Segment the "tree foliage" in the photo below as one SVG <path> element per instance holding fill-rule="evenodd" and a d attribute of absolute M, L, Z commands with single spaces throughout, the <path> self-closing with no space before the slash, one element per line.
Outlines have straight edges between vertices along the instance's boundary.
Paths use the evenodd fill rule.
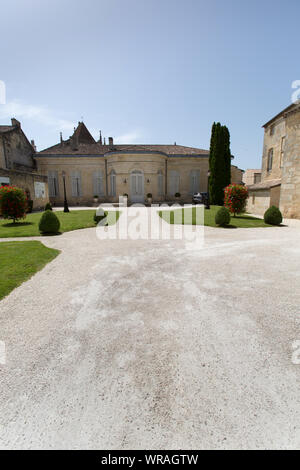
<path fill-rule="evenodd" d="M 224 201 L 224 188 L 230 184 L 231 180 L 231 162 L 230 139 L 229 131 L 227 127 L 214 122 L 212 127 L 210 147 L 209 167 L 210 171 L 209 184 L 210 203 L 217 205 L 223 205 Z"/>
<path fill-rule="evenodd" d="M 240 213 L 245 212 L 247 199 L 249 197 L 247 188 L 245 186 L 236 184 L 231 184 L 225 188 L 224 193 L 225 197 L 224 200 L 224 204 L 229 210 L 229 211 L 235 215 Z"/>
<path fill-rule="evenodd" d="M 21 189 L 13 186 L 2 186 L 0 189 L 0 213 L 4 219 L 12 219 L 14 222 L 18 220 L 26 217 L 27 207 L 27 200 L 25 192 Z"/>

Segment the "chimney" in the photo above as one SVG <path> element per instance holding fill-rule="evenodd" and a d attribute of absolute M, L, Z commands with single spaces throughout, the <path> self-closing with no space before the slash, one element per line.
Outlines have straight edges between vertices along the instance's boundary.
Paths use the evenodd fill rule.
<path fill-rule="evenodd" d="M 111 137 L 109 137 L 109 148 L 112 149 L 113 149 L 113 138 Z"/>
<path fill-rule="evenodd" d="M 104 145 L 106 145 L 106 140 L 104 136 Z"/>
<path fill-rule="evenodd" d="M 102 138 L 101 129 L 100 132 L 100 137 L 99 142 L 101 146 L 102 144 Z"/>
<path fill-rule="evenodd" d="M 60 144 L 62 148 L 64 142 L 63 141 L 62 132 L 60 132 Z"/>
<path fill-rule="evenodd" d="M 35 142 L 32 138 L 31 143 L 31 144 L 34 149 L 35 152 L 37 149 L 35 143 Z"/>
<path fill-rule="evenodd" d="M 16 127 L 20 128 L 21 126 L 20 122 L 16 119 L 15 118 L 11 118 L 11 120 L 12 126 L 16 126 Z"/>

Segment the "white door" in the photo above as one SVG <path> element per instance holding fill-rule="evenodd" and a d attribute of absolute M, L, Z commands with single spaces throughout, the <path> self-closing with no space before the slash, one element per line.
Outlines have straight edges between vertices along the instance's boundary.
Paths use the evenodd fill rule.
<path fill-rule="evenodd" d="M 142 172 L 141 172 L 136 171 L 131 174 L 131 191 L 130 198 L 132 203 L 143 203 L 145 202 L 144 197 L 144 177 Z"/>

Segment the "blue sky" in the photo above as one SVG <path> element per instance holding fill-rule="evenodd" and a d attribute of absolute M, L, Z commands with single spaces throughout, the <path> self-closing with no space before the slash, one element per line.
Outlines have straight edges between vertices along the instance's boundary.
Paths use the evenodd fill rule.
<path fill-rule="evenodd" d="M 173 143 L 209 149 L 210 131 L 213 120 L 220 121 L 228 126 L 231 134 L 231 148 L 235 158 L 234 163 L 245 169 L 260 167 L 263 136 L 261 125 L 291 103 L 292 82 L 300 79 L 299 38 L 300 0 L 262 0 L 258 1 L 234 0 L 84 0 L 11 0 L 1 5 L 0 53 L 0 79 L 6 83 L 6 104 L 0 104 L 0 124 L 8 123 L 12 115 L 19 119 L 28 138 L 34 138 L 39 150 L 58 142 L 60 130 L 67 139 L 77 122 L 83 119 L 96 138 L 100 128 L 105 136 L 111 135 L 119 143 Z"/>

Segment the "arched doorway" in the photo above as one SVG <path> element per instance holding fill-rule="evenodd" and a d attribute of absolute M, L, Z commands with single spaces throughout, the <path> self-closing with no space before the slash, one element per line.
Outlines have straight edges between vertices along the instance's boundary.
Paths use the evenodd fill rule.
<path fill-rule="evenodd" d="M 144 176 L 142 171 L 138 170 L 134 170 L 131 174 L 130 179 L 130 199 L 132 203 L 143 203 L 145 202 L 144 193 Z"/>

